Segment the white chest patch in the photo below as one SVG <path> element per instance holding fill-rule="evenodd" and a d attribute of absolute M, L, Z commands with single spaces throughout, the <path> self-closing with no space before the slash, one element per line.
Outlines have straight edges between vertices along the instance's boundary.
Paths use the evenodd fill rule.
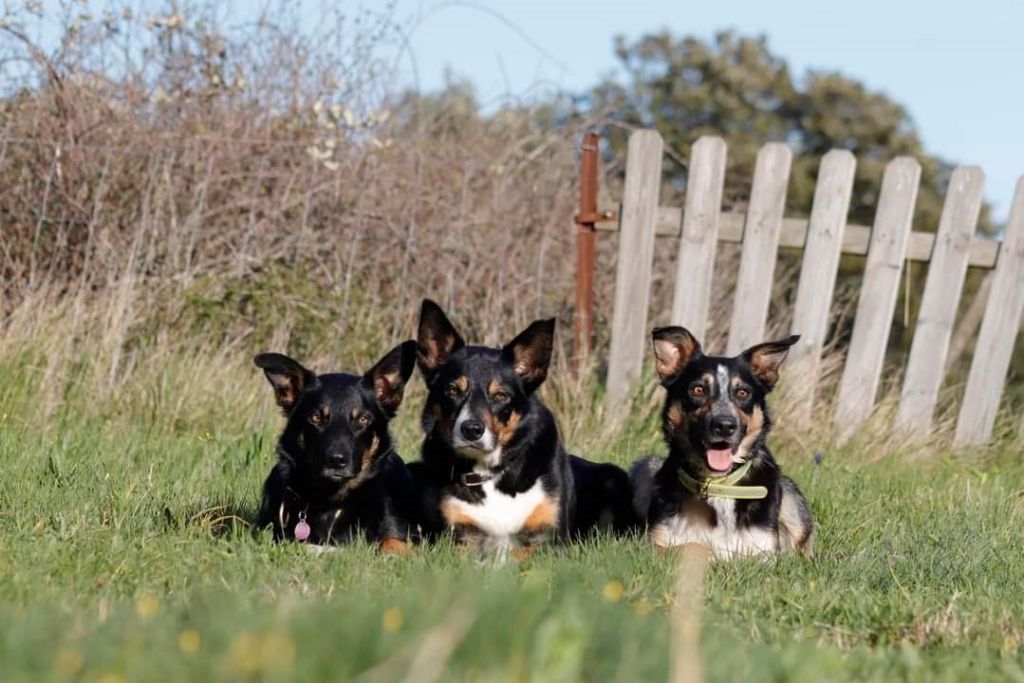
<path fill-rule="evenodd" d="M 539 480 L 525 492 L 511 496 L 497 490 L 495 486 L 495 481 L 491 480 L 483 483 L 482 488 L 484 499 L 478 503 L 471 503 L 455 498 L 449 498 L 446 502 L 454 511 L 470 519 L 476 527 L 488 535 L 498 537 L 509 537 L 521 532 L 527 520 L 548 498 Z"/>
<path fill-rule="evenodd" d="M 669 547 L 695 543 L 707 546 L 716 559 L 720 559 L 774 553 L 778 551 L 778 532 L 761 527 L 737 527 L 736 522 L 735 499 L 711 497 L 706 502 L 715 512 L 717 523 L 712 527 L 704 516 L 695 514 L 676 514 L 666 519 L 653 528 L 650 533 L 655 544 L 661 547 Z"/>

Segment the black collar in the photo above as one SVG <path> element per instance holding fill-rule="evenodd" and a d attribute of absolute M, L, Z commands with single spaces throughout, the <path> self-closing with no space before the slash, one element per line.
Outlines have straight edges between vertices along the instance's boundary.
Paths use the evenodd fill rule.
<path fill-rule="evenodd" d="M 459 474 L 459 479 L 464 486 L 471 487 L 476 487 L 481 486 L 486 482 L 495 479 L 499 474 L 489 472 L 485 473 L 469 472 Z"/>

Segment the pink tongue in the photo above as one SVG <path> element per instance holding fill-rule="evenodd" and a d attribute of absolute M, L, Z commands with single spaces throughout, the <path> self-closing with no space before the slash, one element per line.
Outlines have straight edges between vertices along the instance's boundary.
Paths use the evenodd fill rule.
<path fill-rule="evenodd" d="M 732 465 L 732 451 L 728 448 L 723 449 L 708 449 L 706 453 L 708 464 L 712 470 L 720 472 L 729 470 Z"/>

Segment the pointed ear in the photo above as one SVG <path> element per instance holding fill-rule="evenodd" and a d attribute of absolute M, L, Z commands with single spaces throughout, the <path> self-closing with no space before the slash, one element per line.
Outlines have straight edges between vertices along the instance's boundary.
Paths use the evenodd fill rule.
<path fill-rule="evenodd" d="M 466 344 L 438 304 L 425 298 L 422 303 L 417 338 L 417 362 L 428 384 L 431 383 L 436 372 L 446 363 L 450 356 Z"/>
<path fill-rule="evenodd" d="M 294 406 L 301 393 L 317 386 L 319 382 L 315 373 L 309 370 L 296 361 L 284 355 L 275 353 L 263 353 L 254 358 L 255 365 L 263 370 L 274 391 L 277 404 L 282 408 L 287 415 Z"/>
<path fill-rule="evenodd" d="M 758 344 L 744 351 L 741 356 L 749 365 L 754 374 L 769 391 L 773 388 L 779 378 L 780 369 L 787 357 L 791 347 L 800 339 L 800 335 L 793 335 L 785 339 Z"/>
<path fill-rule="evenodd" d="M 391 350 L 368 371 L 364 375 L 363 380 L 364 384 L 373 389 L 376 399 L 389 417 L 393 417 L 403 399 L 404 388 L 413 370 L 416 359 L 416 342 L 409 340 L 402 343 Z"/>
<path fill-rule="evenodd" d="M 545 380 L 552 353 L 555 329 L 555 318 L 534 321 L 529 327 L 518 335 L 501 350 L 505 360 L 513 365 L 515 372 L 520 376 L 528 392 L 536 390 Z"/>
<path fill-rule="evenodd" d="M 690 361 L 702 354 L 702 350 L 699 342 L 689 331 L 682 327 L 677 326 L 658 327 L 652 331 L 652 341 L 655 364 L 655 369 L 663 385 L 667 385 L 673 381 Z"/>

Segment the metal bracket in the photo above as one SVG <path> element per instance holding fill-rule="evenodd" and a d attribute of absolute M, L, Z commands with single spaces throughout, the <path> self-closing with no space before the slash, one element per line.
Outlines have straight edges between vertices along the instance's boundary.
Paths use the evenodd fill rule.
<path fill-rule="evenodd" d="M 576 223 L 585 225 L 612 220 L 617 220 L 618 216 L 617 212 L 608 210 L 589 213 L 577 213 L 574 218 Z"/>

